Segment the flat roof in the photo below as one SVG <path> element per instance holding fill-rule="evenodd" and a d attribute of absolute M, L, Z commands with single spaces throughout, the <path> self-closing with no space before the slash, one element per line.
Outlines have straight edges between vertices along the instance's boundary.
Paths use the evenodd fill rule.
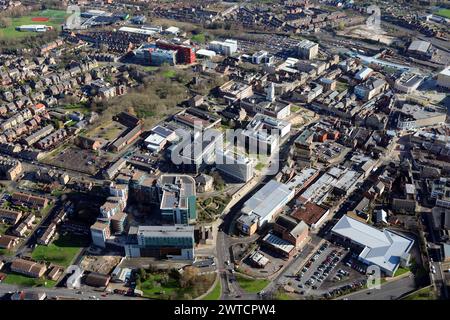
<path fill-rule="evenodd" d="M 183 208 L 188 208 L 187 198 L 191 196 L 195 196 L 195 180 L 191 176 L 183 175 L 162 175 L 160 178 L 160 183 L 163 188 L 163 194 L 160 207 L 161 209 L 166 208 L 172 208 L 176 206 Z"/>
<path fill-rule="evenodd" d="M 431 45 L 430 43 L 425 41 L 419 40 L 414 40 L 410 45 L 408 49 L 410 51 L 416 51 L 424 53 L 426 53 L 429 49 Z"/>
<path fill-rule="evenodd" d="M 214 51 L 205 49 L 201 49 L 197 51 L 196 52 L 197 55 L 212 57 L 216 56 L 216 53 Z"/>
<path fill-rule="evenodd" d="M 448 66 L 440 72 L 441 75 L 450 76 L 450 66 Z"/>
<path fill-rule="evenodd" d="M 307 202 L 309 203 L 304 204 L 290 214 L 298 220 L 304 221 L 307 225 L 312 225 L 318 222 L 323 216 L 329 210 L 316 204 L 311 202 Z"/>
<path fill-rule="evenodd" d="M 295 188 L 303 186 L 308 180 L 316 174 L 318 173 L 318 169 L 312 168 L 304 168 L 300 173 L 295 176 L 288 182 L 285 184 L 290 188 Z"/>
<path fill-rule="evenodd" d="M 242 210 L 245 213 L 254 213 L 262 219 L 271 214 L 279 206 L 285 203 L 293 196 L 294 192 L 293 190 L 290 190 L 288 186 L 274 180 L 270 180 L 266 185 L 253 195 L 250 199 L 246 201 Z"/>
<path fill-rule="evenodd" d="M 142 235 L 146 237 L 194 237 L 194 226 L 178 225 L 174 225 L 172 226 L 139 226 L 137 233 L 138 235 Z"/>
<path fill-rule="evenodd" d="M 148 35 L 152 35 L 156 33 L 156 31 L 145 29 L 131 27 L 127 27 L 125 26 L 120 28 L 119 27 L 119 31 L 132 33 Z"/>

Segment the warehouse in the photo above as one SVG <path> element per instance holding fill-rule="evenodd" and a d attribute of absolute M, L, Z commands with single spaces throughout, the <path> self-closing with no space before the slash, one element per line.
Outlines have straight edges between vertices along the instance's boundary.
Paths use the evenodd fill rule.
<path fill-rule="evenodd" d="M 23 32 L 44 32 L 54 29 L 50 26 L 44 25 L 23 25 L 16 27 L 16 30 Z"/>
<path fill-rule="evenodd" d="M 257 223 L 257 228 L 260 228 L 268 222 L 273 220 L 274 216 L 294 197 L 294 190 L 289 188 L 285 184 L 272 180 L 244 203 L 241 216 L 237 221 L 238 228 L 245 234 L 249 234 L 257 230 L 253 227 L 253 223 Z M 252 226 L 245 222 L 252 221 Z"/>

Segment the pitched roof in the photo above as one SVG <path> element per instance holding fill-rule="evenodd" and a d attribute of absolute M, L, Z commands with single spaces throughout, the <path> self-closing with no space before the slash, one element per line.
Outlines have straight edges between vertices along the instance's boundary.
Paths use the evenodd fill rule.
<path fill-rule="evenodd" d="M 332 232 L 352 240 L 354 242 L 359 244 L 364 247 L 359 257 L 386 270 L 393 271 L 395 270 L 400 261 L 400 257 L 406 253 L 408 253 L 415 241 L 392 231 L 386 229 L 380 230 L 359 221 L 348 216 L 344 215 L 336 224 L 333 228 Z"/>

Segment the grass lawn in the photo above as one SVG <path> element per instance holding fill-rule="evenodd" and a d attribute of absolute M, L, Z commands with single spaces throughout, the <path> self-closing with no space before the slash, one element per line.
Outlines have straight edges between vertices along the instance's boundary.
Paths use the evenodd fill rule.
<path fill-rule="evenodd" d="M 52 243 L 47 246 L 39 245 L 35 248 L 32 254 L 32 259 L 39 261 L 45 261 L 50 262 L 64 267 L 68 267 L 81 248 L 87 246 L 89 243 L 88 239 L 68 234 L 66 235 L 60 235 L 59 238 Z"/>
<path fill-rule="evenodd" d="M 91 110 L 84 105 L 86 104 L 80 103 L 77 103 L 73 104 L 68 104 L 63 106 L 62 108 L 65 109 L 75 112 L 79 112 L 84 114 L 88 114 L 90 111 Z"/>
<path fill-rule="evenodd" d="M 256 170 L 261 171 L 265 166 L 265 164 L 260 162 L 261 163 L 258 163 L 255 167 Z"/>
<path fill-rule="evenodd" d="M 0 235 L 4 235 L 7 230 L 8 230 L 9 226 L 9 225 L 4 224 L 0 224 Z"/>
<path fill-rule="evenodd" d="M 292 113 L 296 113 L 301 110 L 301 107 L 294 105 L 293 104 L 290 109 Z"/>
<path fill-rule="evenodd" d="M 26 36 L 33 35 L 40 35 L 36 32 L 21 32 L 14 29 L 18 26 L 23 25 L 46 25 L 51 26 L 55 29 L 59 29 L 60 26 L 64 23 L 66 12 L 62 10 L 52 10 L 47 10 L 31 12 L 29 15 L 11 19 L 11 25 L 6 28 L 0 28 L 0 39 L 22 38 Z M 47 22 L 31 21 L 35 17 L 45 17 L 50 19 Z"/>
<path fill-rule="evenodd" d="M 169 69 L 162 72 L 162 76 L 166 78 L 171 78 L 175 77 L 176 73 L 176 71 L 172 69 Z"/>
<path fill-rule="evenodd" d="M 149 72 L 158 70 L 160 68 L 157 66 L 145 66 L 143 67 L 144 71 Z"/>
<path fill-rule="evenodd" d="M 441 9 L 437 11 L 436 14 L 443 17 L 450 19 L 450 9 Z"/>
<path fill-rule="evenodd" d="M 277 300 L 294 300 L 288 293 L 284 292 L 280 292 L 282 291 L 276 293 L 275 298 Z"/>
<path fill-rule="evenodd" d="M 199 34 L 193 35 L 191 39 L 193 41 L 199 43 L 204 43 L 206 41 L 205 36 L 205 35 L 201 33 Z"/>
<path fill-rule="evenodd" d="M 179 281 L 168 273 L 160 272 L 155 272 L 153 273 L 147 273 L 146 280 L 138 284 L 138 289 L 143 290 L 143 296 L 152 299 L 166 300 L 171 299 L 193 299 L 203 294 L 210 288 L 214 281 L 214 277 L 211 275 L 206 275 L 200 276 L 195 280 L 195 284 L 185 287 L 181 287 Z"/>
<path fill-rule="evenodd" d="M 9 251 L 11 250 L 0 248 L 0 256 L 12 256 L 13 254 L 13 252 Z"/>
<path fill-rule="evenodd" d="M 412 294 L 404 298 L 403 300 L 435 300 L 436 298 L 435 294 L 432 289 L 432 286 L 424 288 L 418 290 Z"/>
<path fill-rule="evenodd" d="M 142 282 L 140 288 L 143 292 L 145 297 L 156 299 L 168 299 L 171 294 L 175 291 L 179 291 L 179 286 L 176 280 L 169 278 L 168 282 L 164 284 L 158 285 L 164 276 L 161 274 L 151 274 L 148 279 Z"/>
<path fill-rule="evenodd" d="M 202 300 L 219 300 L 219 299 L 221 295 L 221 284 L 220 279 L 219 279 L 216 284 L 214 288 L 209 294 L 205 296 Z"/>
<path fill-rule="evenodd" d="M 395 273 L 394 276 L 395 277 L 399 276 L 410 271 L 410 269 L 408 268 L 399 267 Z"/>
<path fill-rule="evenodd" d="M 264 289 L 269 283 L 269 281 L 264 279 L 253 279 L 245 277 L 241 275 L 237 275 L 236 278 L 239 284 L 242 289 L 249 293 L 257 293 Z"/>
<path fill-rule="evenodd" d="M 90 138 L 101 138 L 107 140 L 113 140 L 117 138 L 125 129 L 125 127 L 111 120 L 110 120 L 100 124 L 100 125 L 91 130 L 86 133 L 86 136 Z"/>
<path fill-rule="evenodd" d="M 13 273 L 8 273 L 6 277 L 3 281 L 2 283 L 22 286 L 31 287 L 41 287 L 43 286 L 49 288 L 53 287 L 56 285 L 56 281 L 39 278 L 39 279 L 28 277 L 24 275 Z"/>

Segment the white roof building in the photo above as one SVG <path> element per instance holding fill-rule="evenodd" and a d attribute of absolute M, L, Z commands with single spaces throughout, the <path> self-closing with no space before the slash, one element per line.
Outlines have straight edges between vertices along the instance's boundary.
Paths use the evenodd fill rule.
<path fill-rule="evenodd" d="M 444 88 L 450 89 L 450 66 L 448 66 L 438 74 L 437 81 L 437 85 Z"/>
<path fill-rule="evenodd" d="M 355 76 L 355 79 L 360 80 L 366 80 L 374 70 L 368 67 L 365 67 L 359 71 Z"/>
<path fill-rule="evenodd" d="M 156 32 L 157 31 L 146 29 L 137 28 L 131 27 L 127 27 L 126 26 L 119 28 L 119 31 L 122 32 L 130 33 L 147 35 L 150 36 L 155 34 Z"/>
<path fill-rule="evenodd" d="M 165 30 L 166 34 L 167 33 L 178 35 L 178 34 L 180 31 L 180 29 L 179 28 L 174 26 L 171 26 L 166 29 Z"/>
<path fill-rule="evenodd" d="M 255 215 L 259 218 L 258 223 L 259 227 L 272 220 L 274 215 L 293 198 L 295 193 L 293 189 L 289 189 L 287 185 L 273 180 L 271 180 L 248 200 L 244 204 L 242 211 L 243 214 L 251 215 Z"/>
<path fill-rule="evenodd" d="M 196 53 L 197 56 L 202 56 L 206 57 L 211 58 L 217 55 L 216 54 L 214 51 L 205 49 L 199 49 Z"/>
<path fill-rule="evenodd" d="M 336 224 L 332 229 L 332 233 L 350 240 L 363 248 L 358 258 L 363 262 L 369 265 L 376 265 L 389 276 L 393 276 L 400 264 L 408 264 L 409 252 L 414 242 L 413 240 L 392 231 L 386 229 L 380 230 L 361 222 L 346 215 L 344 215 Z"/>

